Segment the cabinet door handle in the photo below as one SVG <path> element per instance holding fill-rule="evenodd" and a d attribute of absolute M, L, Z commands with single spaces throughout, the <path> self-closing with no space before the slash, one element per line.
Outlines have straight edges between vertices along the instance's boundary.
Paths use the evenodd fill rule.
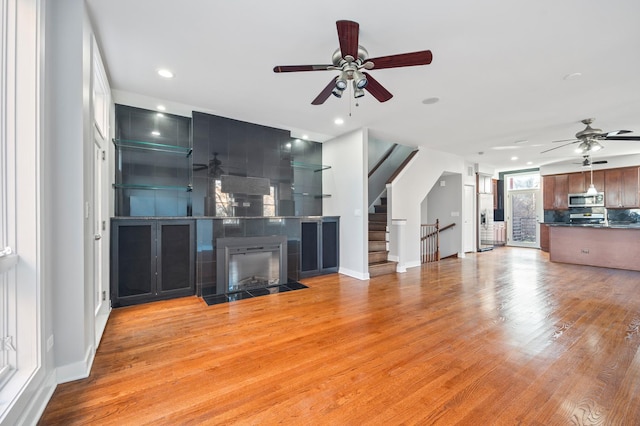
<path fill-rule="evenodd" d="M 94 240 L 100 240 L 102 237 L 102 235 L 100 234 L 95 234 L 94 236 Z"/>

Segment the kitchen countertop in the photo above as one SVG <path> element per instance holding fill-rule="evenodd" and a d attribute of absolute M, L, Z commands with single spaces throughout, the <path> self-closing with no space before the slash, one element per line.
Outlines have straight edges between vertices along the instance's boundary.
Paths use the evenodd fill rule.
<path fill-rule="evenodd" d="M 584 227 L 595 228 L 618 229 L 640 229 L 640 223 L 620 223 L 598 224 L 574 224 L 562 222 L 541 222 L 541 224 L 552 226 L 567 227 L 586 228 Z"/>

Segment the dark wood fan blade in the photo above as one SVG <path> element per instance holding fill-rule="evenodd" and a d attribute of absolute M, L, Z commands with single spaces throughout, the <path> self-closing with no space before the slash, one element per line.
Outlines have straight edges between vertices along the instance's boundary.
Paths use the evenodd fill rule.
<path fill-rule="evenodd" d="M 343 58 L 349 55 L 355 59 L 358 59 L 358 52 L 359 24 L 356 22 L 345 20 L 341 20 L 336 22 L 339 41 L 341 53 Z"/>
<path fill-rule="evenodd" d="M 377 69 L 392 68 L 412 66 L 423 65 L 429 65 L 432 61 L 432 52 L 428 50 L 387 56 L 370 59 L 367 61 L 373 62 L 374 66 L 372 69 Z"/>
<path fill-rule="evenodd" d="M 283 66 L 275 66 L 272 70 L 276 73 L 290 72 L 311 71 L 324 71 L 329 69 L 333 65 L 285 65 Z"/>
<path fill-rule="evenodd" d="M 632 133 L 632 131 L 628 130 L 619 130 L 615 131 L 609 132 L 603 135 L 604 137 L 615 136 L 623 134 Z"/>
<path fill-rule="evenodd" d="M 636 141 L 640 141 L 640 136 L 608 136 L 602 139 L 607 140 L 617 140 Z"/>
<path fill-rule="evenodd" d="M 575 140 L 577 141 L 570 142 L 563 145 L 557 146 L 541 152 L 542 153 L 544 153 L 557 149 L 573 144 L 579 142 L 579 140 Z"/>
<path fill-rule="evenodd" d="M 332 93 L 333 88 L 334 90 L 336 79 L 338 77 L 334 77 L 329 83 L 312 102 L 311 104 L 314 105 L 320 105 L 324 103 L 329 97 Z"/>
<path fill-rule="evenodd" d="M 385 102 L 391 99 L 394 96 L 386 89 L 368 73 L 364 73 L 367 79 L 367 84 L 364 89 L 366 90 L 380 102 Z"/>
<path fill-rule="evenodd" d="M 605 164 L 609 162 L 606 160 L 600 160 L 598 161 L 592 161 L 591 163 L 592 165 L 597 164 Z"/>

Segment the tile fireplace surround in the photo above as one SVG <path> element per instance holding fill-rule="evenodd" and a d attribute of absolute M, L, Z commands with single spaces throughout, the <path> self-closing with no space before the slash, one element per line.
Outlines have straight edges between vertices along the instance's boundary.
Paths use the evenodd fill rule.
<path fill-rule="evenodd" d="M 196 295 L 203 296 L 227 293 L 218 287 L 217 264 L 217 241 L 221 238 L 284 236 L 286 240 L 286 273 L 285 282 L 294 282 L 300 280 L 301 223 L 308 220 L 317 220 L 321 218 L 317 216 L 288 216 L 284 217 L 245 217 L 223 218 L 214 217 L 194 218 L 196 222 Z"/>

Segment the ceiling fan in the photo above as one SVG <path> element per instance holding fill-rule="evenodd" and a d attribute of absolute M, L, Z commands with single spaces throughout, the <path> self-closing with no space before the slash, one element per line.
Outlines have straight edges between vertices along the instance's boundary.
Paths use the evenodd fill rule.
<path fill-rule="evenodd" d="M 575 139 L 572 139 L 553 141 L 554 143 L 561 142 L 569 142 L 564 144 L 541 152 L 544 153 L 573 144 L 581 142 L 576 151 L 582 153 L 597 151 L 603 148 L 599 141 L 608 140 L 617 140 L 640 141 L 640 136 L 622 136 L 620 135 L 633 132 L 629 130 L 618 130 L 609 132 L 605 132 L 601 129 L 593 128 L 590 125 L 596 120 L 593 118 L 588 118 L 580 121 L 587 126 L 585 129 L 575 134 Z"/>
<path fill-rule="evenodd" d="M 336 22 L 339 44 L 339 48 L 333 53 L 332 64 L 320 65 L 289 65 L 275 66 L 273 70 L 277 73 L 290 72 L 335 70 L 341 72 L 338 76 L 331 79 L 329 83 L 312 102 L 313 105 L 322 105 L 331 94 L 340 98 L 348 85 L 348 81 L 352 82 L 355 98 L 363 97 L 365 89 L 380 102 L 388 101 L 393 95 L 364 70 L 404 67 L 430 64 L 432 60 L 432 54 L 430 50 L 380 57 L 369 59 L 367 50 L 359 44 L 359 24 L 353 21 L 345 20 L 340 20 Z"/>
<path fill-rule="evenodd" d="M 583 157 L 583 161 L 579 163 L 573 163 L 576 164 L 581 164 L 583 168 L 584 167 L 591 167 L 592 165 L 605 164 L 609 162 L 606 160 L 602 160 L 592 161 L 590 157 L 590 155 L 584 155 Z"/>

